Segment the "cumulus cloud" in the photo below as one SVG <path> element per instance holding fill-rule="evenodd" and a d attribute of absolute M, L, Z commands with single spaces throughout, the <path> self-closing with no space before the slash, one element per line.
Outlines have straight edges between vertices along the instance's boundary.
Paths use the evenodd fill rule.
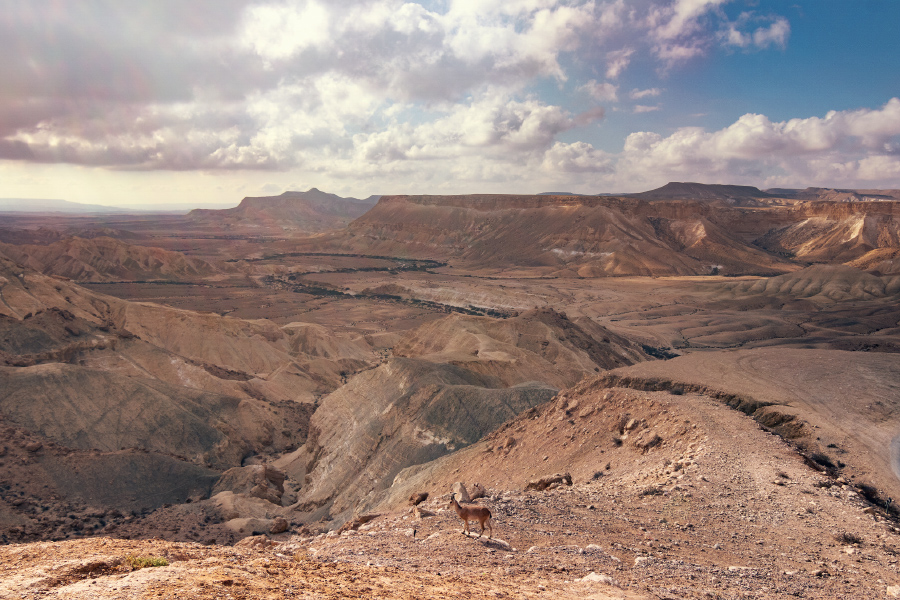
<path fill-rule="evenodd" d="M 122 170 L 234 170 L 327 173 L 333 178 L 407 182 L 413 176 L 440 184 L 454 180 L 500 182 L 539 176 L 552 183 L 554 174 L 583 173 L 623 190 L 647 175 L 683 178 L 694 170 L 715 177 L 836 173 L 867 180 L 896 176 L 900 103 L 894 99 L 881 108 L 829 113 L 824 116 L 773 122 L 764 115 L 747 114 L 719 131 L 683 127 L 665 135 L 649 132 L 631 133 L 619 155 L 601 151 L 596 126 L 580 140 L 575 140 L 605 113 L 592 104 L 613 103 L 626 96 L 635 102 L 633 114 L 661 110 L 651 99 L 661 96 L 660 87 L 631 88 L 630 68 L 668 69 L 721 48 L 751 50 L 786 47 L 791 26 L 785 17 L 745 12 L 731 21 L 722 7 L 737 0 L 453 0 L 420 3 L 401 0 L 232 0 L 160 1 L 136 6 L 89 0 L 76 3 L 0 0 L 0 33 L 9 50 L 0 65 L 0 160 L 87 165 Z M 550 88 L 583 91 L 571 104 L 543 92 Z"/>
<path fill-rule="evenodd" d="M 614 159 L 606 153 L 596 149 L 590 144 L 583 142 L 577 142 L 569 144 L 561 142 L 557 142 L 545 152 L 542 163 L 541 168 L 550 173 L 611 173 L 614 168 Z"/>
<path fill-rule="evenodd" d="M 790 23 L 783 17 L 775 17 L 770 24 L 757 27 L 753 30 L 749 23 L 761 20 L 750 13 L 743 13 L 736 22 L 727 22 L 718 35 L 725 45 L 746 49 L 766 49 L 773 46 L 780 48 L 786 47 L 790 32 Z"/>
<path fill-rule="evenodd" d="M 466 104 L 454 105 L 447 111 L 415 126 L 402 122 L 373 133 L 359 133 L 353 137 L 355 159 L 360 161 L 387 162 L 402 160 L 423 160 L 450 159 L 462 155 L 477 155 L 483 159 L 504 161 L 511 156 L 521 157 L 542 154 L 552 146 L 557 135 L 602 117 L 602 112 L 590 112 L 586 115 L 572 115 L 557 106 L 547 105 L 535 99 L 514 100 L 497 91 L 492 91 Z"/>
<path fill-rule="evenodd" d="M 0 95 L 0 158 L 93 165 L 131 169 L 286 169 L 304 162 L 304 149 L 314 146 L 330 155 L 352 152 L 357 136 L 382 129 L 387 137 L 404 128 L 397 118 L 471 111 L 466 102 L 490 88 L 519 99 L 519 109 L 510 108 L 509 122 L 523 121 L 521 127 L 511 126 L 504 139 L 528 147 L 532 136 L 554 131 L 546 108 L 521 109 L 531 104 L 524 90 L 540 77 L 567 80 L 560 57 L 576 50 L 599 29 L 611 26 L 609 6 L 599 9 L 593 1 L 523 0 L 476 2 L 453 0 L 442 9 L 398 0 L 294 0 L 263 2 L 158 2 L 136 8 L 92 0 L 70 5 L 38 0 L 26 4 L 0 0 L 0 32 L 12 51 L 0 65 L 5 90 Z M 608 98 L 616 89 L 599 86 L 595 91 Z M 436 131 L 446 118 L 430 124 Z M 474 138 L 484 133 L 476 124 Z"/>
<path fill-rule="evenodd" d="M 890 152 L 900 140 L 900 99 L 893 98 L 880 108 L 828 112 L 825 117 L 813 117 L 774 122 L 764 115 L 746 114 L 725 128 L 710 132 L 698 127 L 683 127 L 666 136 L 650 132 L 637 132 L 629 135 L 617 164 L 617 178 L 636 178 L 645 180 L 650 172 L 663 179 L 682 179 L 687 175 L 703 180 L 720 181 L 758 181 L 766 178 L 773 186 L 784 182 L 813 181 L 854 184 L 869 181 L 883 181 L 896 178 L 900 164 L 900 153 Z"/>
<path fill-rule="evenodd" d="M 748 49 L 766 49 L 772 47 L 785 48 L 790 34 L 790 23 L 785 17 L 776 15 L 758 15 L 751 11 L 741 13 L 736 20 L 730 20 L 722 8 L 733 0 L 676 0 L 653 6 L 648 10 L 646 21 L 649 37 L 655 41 L 653 52 L 668 67 L 685 62 L 708 53 L 718 45 Z"/>
<path fill-rule="evenodd" d="M 698 32 L 701 28 L 701 19 L 714 8 L 727 2 L 730 0 L 675 0 L 674 2 L 655 7 L 649 13 L 648 20 L 651 25 L 651 35 L 658 40 L 663 41 L 682 39 Z"/>

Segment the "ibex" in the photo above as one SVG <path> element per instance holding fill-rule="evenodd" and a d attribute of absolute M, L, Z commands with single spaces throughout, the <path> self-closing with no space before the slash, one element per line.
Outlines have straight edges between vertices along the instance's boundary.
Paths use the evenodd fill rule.
<path fill-rule="evenodd" d="M 477 506 L 461 506 L 456 499 L 455 493 L 451 493 L 450 506 L 453 507 L 460 519 L 464 521 L 465 526 L 463 532 L 466 536 L 470 534 L 469 525 L 470 520 L 478 521 L 481 527 L 481 531 L 478 537 L 482 536 L 485 529 L 485 524 L 489 530 L 489 539 L 492 538 L 491 512 L 488 508 Z"/>

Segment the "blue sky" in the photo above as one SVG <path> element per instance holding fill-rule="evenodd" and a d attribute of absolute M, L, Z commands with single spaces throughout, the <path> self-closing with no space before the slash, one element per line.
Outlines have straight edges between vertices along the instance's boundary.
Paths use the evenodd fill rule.
<path fill-rule="evenodd" d="M 900 21 L 900 3 L 893 0 L 590 0 L 449 0 L 415 3 L 396 0 L 160 1 L 134 6 L 108 0 L 69 2 L 0 0 L 0 36 L 9 52 L 0 67 L 0 197 L 45 198 L 118 205 L 235 203 L 242 197 L 315 187 L 343 195 L 362 197 L 378 193 L 437 193 L 574 191 L 583 193 L 643 191 L 673 180 L 779 187 L 900 188 L 900 39 L 894 30 Z"/>

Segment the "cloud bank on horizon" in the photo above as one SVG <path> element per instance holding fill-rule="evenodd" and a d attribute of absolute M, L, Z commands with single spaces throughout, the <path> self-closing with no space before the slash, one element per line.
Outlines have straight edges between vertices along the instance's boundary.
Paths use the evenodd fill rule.
<path fill-rule="evenodd" d="M 48 197 L 80 188 L 82 201 L 222 200 L 224 195 L 261 194 L 314 186 L 345 194 L 577 191 L 636 191 L 679 180 L 775 186 L 900 187 L 900 57 L 894 35 L 880 36 L 878 28 L 900 16 L 897 2 L 870 0 L 858 3 L 803 1 L 793 4 L 762 0 L 403 0 L 162 1 L 135 5 L 98 0 L 71 3 L 1 0 L 0 33 L 10 51 L 0 67 L 0 196 Z M 856 39 L 847 36 L 857 29 L 869 35 Z"/>

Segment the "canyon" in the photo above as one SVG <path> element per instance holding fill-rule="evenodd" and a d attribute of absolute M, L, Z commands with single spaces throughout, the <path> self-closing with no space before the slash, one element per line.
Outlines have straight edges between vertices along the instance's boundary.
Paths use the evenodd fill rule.
<path fill-rule="evenodd" d="M 900 597 L 895 563 L 900 546 L 900 360 L 900 193 L 896 190 L 760 190 L 755 187 L 674 183 L 641 194 L 606 196 L 543 195 L 385 196 L 356 200 L 313 190 L 245 200 L 236 208 L 175 215 L 5 213 L 0 228 L 0 542 L 6 570 L 0 578 L 0 596 L 115 597 L 126 584 L 181 598 L 199 589 L 281 599 L 295 578 L 360 596 L 391 579 L 395 598 L 426 585 L 432 597 L 475 592 L 466 581 L 473 560 L 492 598 L 510 594 L 600 598 L 809 597 Z M 464 538 L 448 500 L 456 483 L 485 491 L 479 501 L 495 513 L 496 540 Z M 168 557 L 169 567 L 134 569 L 123 558 L 140 552 Z M 541 490 L 529 484 L 562 473 L 569 476 Z M 429 500 L 411 507 L 409 497 L 426 493 Z M 328 569 L 333 583 L 318 579 L 318 569 Z M 234 560 L 256 566 L 235 571 Z"/>

